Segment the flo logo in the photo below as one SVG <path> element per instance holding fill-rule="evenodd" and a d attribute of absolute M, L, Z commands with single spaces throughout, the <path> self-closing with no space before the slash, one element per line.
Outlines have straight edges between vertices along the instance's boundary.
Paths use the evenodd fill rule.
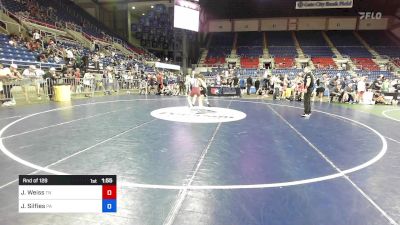
<path fill-rule="evenodd" d="M 382 13 L 380 12 L 359 12 L 360 17 L 360 21 L 361 20 L 371 19 L 378 20 L 382 18 Z"/>
<path fill-rule="evenodd" d="M 169 107 L 167 108 L 162 108 L 151 112 L 151 115 L 156 118 L 163 120 L 178 122 L 191 123 L 212 123 L 231 122 L 241 120 L 245 118 L 246 114 L 242 112 L 236 110 L 225 108 L 212 107 L 202 108 L 196 107 L 192 108 L 186 107 Z"/>

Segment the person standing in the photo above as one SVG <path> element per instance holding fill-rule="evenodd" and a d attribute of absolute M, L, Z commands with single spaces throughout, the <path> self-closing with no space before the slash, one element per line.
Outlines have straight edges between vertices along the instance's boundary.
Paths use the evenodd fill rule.
<path fill-rule="evenodd" d="M 241 92 L 241 97 L 244 93 L 246 88 L 245 81 L 243 77 L 241 77 L 239 81 L 239 85 Z"/>
<path fill-rule="evenodd" d="M 322 102 L 324 93 L 325 91 L 327 80 L 326 82 L 328 75 L 325 73 L 324 73 L 321 78 L 317 79 L 316 84 L 317 86 L 316 90 L 316 94 L 319 98 L 319 101 Z"/>
<path fill-rule="evenodd" d="M 234 88 L 238 87 L 239 81 L 238 75 L 237 77 L 236 75 L 233 79 L 233 87 L 236 87 Z"/>
<path fill-rule="evenodd" d="M 216 78 L 216 86 L 219 87 L 221 86 L 221 77 L 219 73 L 217 73 Z"/>
<path fill-rule="evenodd" d="M 208 100 L 207 89 L 207 85 L 205 81 L 205 77 L 202 75 L 200 75 L 198 79 L 200 83 L 200 93 L 202 98 L 209 108 L 210 106 L 211 108 L 211 106 Z M 199 98 L 199 106 L 200 104 L 201 98 L 200 100 Z"/>
<path fill-rule="evenodd" d="M 199 106 L 202 107 L 203 105 L 203 101 L 200 90 L 201 82 L 198 78 L 198 76 L 197 75 L 192 78 L 191 77 L 190 84 L 191 90 L 189 95 L 187 98 L 189 105 L 190 109 L 191 108 L 195 105 L 197 98 L 199 98 Z"/>
<path fill-rule="evenodd" d="M 255 86 L 254 84 L 256 92 L 257 94 L 259 92 L 260 84 L 260 80 L 257 78 L 255 82 Z"/>
<path fill-rule="evenodd" d="M 138 63 L 135 63 L 135 66 L 134 64 L 136 75 L 139 71 L 139 67 Z"/>
<path fill-rule="evenodd" d="M 66 56 L 67 62 L 66 60 L 66 65 L 72 64 L 74 57 L 73 51 L 71 49 L 67 49 L 66 52 Z"/>
<path fill-rule="evenodd" d="M 302 117 L 310 117 L 311 113 L 311 97 L 314 86 L 314 75 L 313 75 L 311 70 L 309 67 L 305 67 L 304 70 L 304 115 L 303 113 Z"/>
<path fill-rule="evenodd" d="M 53 87 L 55 83 L 56 84 L 58 79 L 60 78 L 56 73 L 56 69 L 53 67 L 51 67 L 47 73 L 43 75 L 43 79 L 45 80 L 45 84 L 47 85 L 47 94 L 50 100 L 53 100 L 54 91 Z"/>
<path fill-rule="evenodd" d="M 358 82 L 357 85 L 357 91 L 356 102 L 359 103 L 363 103 L 364 101 L 363 96 L 366 91 L 366 85 L 365 81 L 366 77 L 361 77 Z"/>
<path fill-rule="evenodd" d="M 181 75 L 180 73 L 177 77 L 177 81 L 179 88 L 178 96 L 179 95 L 185 95 L 185 87 L 183 77 L 182 73 Z"/>
<path fill-rule="evenodd" d="M 185 95 L 188 96 L 190 92 L 190 82 L 192 78 L 191 75 L 189 75 L 189 74 L 185 76 Z"/>
<path fill-rule="evenodd" d="M 279 97 L 280 97 L 281 85 L 281 80 L 277 75 L 273 75 L 272 79 L 271 77 L 271 81 L 273 88 L 273 100 L 276 100 L 278 96 Z"/>
<path fill-rule="evenodd" d="M 11 64 L 9 68 L 4 68 L 0 69 L 0 80 L 2 81 L 3 85 L 3 90 L 4 100 L 2 106 L 15 106 L 16 102 L 12 94 L 11 90 L 15 84 L 17 80 L 21 80 L 22 79 L 22 75 L 17 71 L 18 66 L 15 64 Z"/>
<path fill-rule="evenodd" d="M 161 72 L 159 72 L 156 77 L 157 81 L 157 94 L 160 95 L 161 95 L 161 93 L 164 87 L 164 78 Z"/>
<path fill-rule="evenodd" d="M 251 77 L 250 75 L 247 79 L 247 95 L 250 95 L 250 90 L 253 84 L 253 82 Z"/>

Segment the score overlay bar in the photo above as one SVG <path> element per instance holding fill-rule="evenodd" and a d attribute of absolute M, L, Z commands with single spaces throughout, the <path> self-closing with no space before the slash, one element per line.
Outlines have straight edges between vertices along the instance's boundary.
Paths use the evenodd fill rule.
<path fill-rule="evenodd" d="M 19 212 L 22 213 L 115 213 L 117 210 L 117 179 L 116 175 L 19 175 Z"/>

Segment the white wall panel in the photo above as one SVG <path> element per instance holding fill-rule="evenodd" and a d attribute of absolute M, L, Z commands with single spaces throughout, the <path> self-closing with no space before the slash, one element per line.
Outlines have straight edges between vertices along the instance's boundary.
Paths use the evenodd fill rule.
<path fill-rule="evenodd" d="M 329 18 L 328 21 L 328 29 L 331 30 L 355 30 L 357 25 L 357 18 L 355 17 L 353 18 Z"/>
<path fill-rule="evenodd" d="M 326 18 L 299 18 L 298 21 L 298 30 L 325 30 L 326 28 Z"/>
<path fill-rule="evenodd" d="M 379 19 L 370 19 L 360 20 L 358 29 L 361 30 L 386 30 L 388 26 L 388 23 L 389 19 L 387 18 L 383 18 Z"/>
<path fill-rule="evenodd" d="M 288 30 L 297 30 L 298 24 L 297 18 L 289 18 L 288 21 Z"/>
<path fill-rule="evenodd" d="M 270 19 L 262 19 L 261 22 L 261 31 L 282 31 L 287 30 L 288 24 L 288 19 L 286 18 L 272 18 Z"/>
<path fill-rule="evenodd" d="M 259 20 L 253 19 L 255 20 L 235 20 L 234 23 L 234 31 L 238 32 L 251 31 L 258 31 L 259 25 Z"/>
<path fill-rule="evenodd" d="M 232 30 L 232 22 L 229 20 L 211 20 L 209 23 L 209 32 L 231 32 Z"/>

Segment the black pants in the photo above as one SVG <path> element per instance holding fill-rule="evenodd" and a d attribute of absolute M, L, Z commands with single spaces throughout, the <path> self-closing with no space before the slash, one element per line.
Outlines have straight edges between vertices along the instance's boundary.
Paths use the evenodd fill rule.
<path fill-rule="evenodd" d="M 52 80 L 47 80 L 47 93 L 51 101 L 53 99 L 54 93 L 53 87 L 54 83 L 54 81 Z"/>
<path fill-rule="evenodd" d="M 11 90 L 13 86 L 14 85 L 3 85 L 3 90 L 4 96 L 6 101 L 9 101 L 13 99 L 12 92 L 11 94 Z"/>
<path fill-rule="evenodd" d="M 183 83 L 180 83 L 179 86 L 179 95 L 182 95 L 180 94 L 184 95 L 185 93 L 184 88 L 185 90 L 185 87 Z"/>
<path fill-rule="evenodd" d="M 308 88 L 307 93 L 304 94 L 304 113 L 307 114 L 311 114 L 311 99 L 312 91 L 313 90 L 309 89 Z"/>

